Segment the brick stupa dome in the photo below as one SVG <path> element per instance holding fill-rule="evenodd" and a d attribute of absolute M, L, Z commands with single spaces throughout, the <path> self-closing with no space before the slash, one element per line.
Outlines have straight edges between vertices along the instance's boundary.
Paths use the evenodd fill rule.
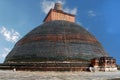
<path fill-rule="evenodd" d="M 95 37 L 82 27 L 79 25 L 73 22 L 66 21 L 62 20 L 54 20 L 56 21 L 52 21 L 46 22 L 29 32 L 29 33 L 16 43 L 15 47 L 13 49 L 7 56 L 5 62 L 9 62 L 11 61 L 15 62 L 19 61 L 24 62 L 33 62 L 50 61 L 84 61 L 89 60 L 93 58 L 98 57 L 107 56 L 106 52 L 104 50 L 101 45 Z"/>
<path fill-rule="evenodd" d="M 79 24 L 75 23 L 75 15 L 67 13 L 63 11 L 62 10 L 62 6 L 60 3 L 56 3 L 54 9 L 51 9 L 45 18 L 43 23 L 42 24 L 31 31 L 15 44 L 14 48 L 11 51 L 7 56 L 3 65 L 8 66 L 5 68 L 11 68 L 16 67 L 18 71 L 19 70 L 31 70 L 50 71 L 83 71 L 87 70 L 91 63 L 90 64 L 91 59 L 98 57 L 102 57 L 107 56 L 109 55 L 106 53 L 101 45 L 97 39 L 89 32 L 81 26 Z"/>

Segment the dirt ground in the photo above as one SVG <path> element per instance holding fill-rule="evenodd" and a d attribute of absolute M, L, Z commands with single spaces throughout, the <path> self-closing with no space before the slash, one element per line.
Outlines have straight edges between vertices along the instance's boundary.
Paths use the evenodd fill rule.
<path fill-rule="evenodd" d="M 7 69 L 6 71 L 0 70 L 0 80 L 106 80 L 116 78 L 120 78 L 120 71 L 114 72 L 43 72 L 37 71 L 33 72 L 27 71 L 16 71 L 14 72 L 10 70 L 8 71 Z"/>

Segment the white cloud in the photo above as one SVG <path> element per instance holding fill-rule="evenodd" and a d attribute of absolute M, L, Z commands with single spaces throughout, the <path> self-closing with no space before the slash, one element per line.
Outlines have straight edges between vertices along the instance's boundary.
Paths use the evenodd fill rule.
<path fill-rule="evenodd" d="M 0 28 L 0 33 L 4 36 L 7 41 L 11 42 L 15 42 L 19 39 L 20 35 L 20 34 L 13 29 L 9 30 L 5 27 L 1 27 L 3 28 Z"/>
<path fill-rule="evenodd" d="M 77 8 L 69 9 L 71 8 L 65 8 L 64 11 L 68 13 L 70 13 L 76 15 L 77 13 Z"/>
<path fill-rule="evenodd" d="M 7 56 L 10 51 L 10 49 L 8 48 L 4 48 L 2 52 L 1 54 L 0 52 L 0 63 L 4 61 L 5 57 Z"/>
<path fill-rule="evenodd" d="M 41 4 L 41 9 L 46 15 L 52 7 L 53 9 L 54 7 L 54 5 L 56 1 L 54 0 L 52 1 L 48 0 L 43 0 L 43 2 Z M 72 14 L 77 14 L 77 8 L 69 9 L 71 8 L 63 8 L 64 11 Z M 60 2 L 63 6 L 65 3 L 65 1 L 58 1 L 59 4 Z"/>
<path fill-rule="evenodd" d="M 57 2 L 62 4 L 62 5 L 66 3 L 63 1 L 58 0 Z"/>
<path fill-rule="evenodd" d="M 77 14 L 77 8 L 73 8 L 75 9 L 72 9 L 70 13 L 73 14 Z"/>
<path fill-rule="evenodd" d="M 10 51 L 10 49 L 8 48 L 4 48 L 3 51 L 4 52 L 0 54 L 1 59 L 2 58 L 5 58 Z"/>
<path fill-rule="evenodd" d="M 88 12 L 88 16 L 94 17 L 95 15 L 96 17 L 96 13 L 92 10 L 89 10 Z"/>
<path fill-rule="evenodd" d="M 52 7 L 53 9 L 54 7 L 54 1 L 43 0 L 43 2 L 41 4 L 41 9 L 46 15 Z"/>
<path fill-rule="evenodd" d="M 77 24 L 81 25 L 82 27 L 83 25 L 83 23 L 79 21 L 77 21 Z"/>

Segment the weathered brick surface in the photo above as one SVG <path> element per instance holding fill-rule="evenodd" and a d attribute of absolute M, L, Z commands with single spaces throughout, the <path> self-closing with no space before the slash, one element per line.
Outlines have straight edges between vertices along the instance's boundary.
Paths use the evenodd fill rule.
<path fill-rule="evenodd" d="M 45 22 L 56 20 L 63 20 L 73 22 L 75 22 L 75 16 L 71 14 L 66 13 L 62 11 L 54 10 L 56 9 L 51 9 L 47 16 L 46 17 L 44 21 Z"/>
<path fill-rule="evenodd" d="M 101 45 L 93 35 L 89 33 L 89 32 L 79 25 L 75 23 L 66 21 L 49 21 L 51 22 L 46 22 L 34 29 L 25 36 L 20 40 L 18 41 L 13 49 L 8 55 L 6 58 L 5 62 L 13 61 L 18 62 L 32 62 L 49 61 L 59 61 L 76 60 L 83 60 L 87 61 L 95 57 L 108 56 L 106 52 L 104 50 Z"/>

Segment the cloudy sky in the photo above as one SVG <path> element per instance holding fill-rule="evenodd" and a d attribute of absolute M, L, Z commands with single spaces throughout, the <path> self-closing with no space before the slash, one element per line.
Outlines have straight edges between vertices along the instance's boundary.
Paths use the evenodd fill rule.
<path fill-rule="evenodd" d="M 112 56 L 117 59 L 117 63 L 120 64 L 120 22 L 120 0 L 59 0 L 63 5 L 63 10 L 72 14 L 75 14 L 76 16 L 76 23 L 80 24 L 81 25 L 89 31 L 96 36 L 97 39 L 101 42 L 103 46 L 110 56 Z M 41 24 L 42 24 L 42 22 L 49 10 L 50 9 L 54 7 L 54 3 L 58 0 L 0 0 L 0 62 L 1 64 L 8 53 L 9 53 L 14 46 L 16 42 L 31 30 L 35 28 L 37 26 Z"/>

